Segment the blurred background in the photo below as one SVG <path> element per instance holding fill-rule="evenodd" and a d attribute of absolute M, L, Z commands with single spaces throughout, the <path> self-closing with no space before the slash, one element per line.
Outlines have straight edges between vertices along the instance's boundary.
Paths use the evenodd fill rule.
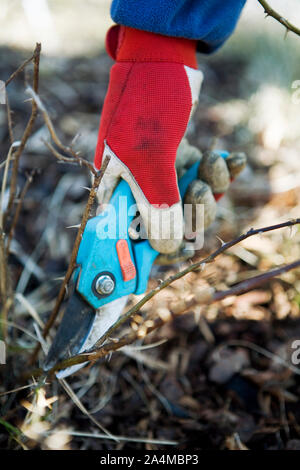
<path fill-rule="evenodd" d="M 144 353 L 128 349 L 70 379 L 71 386 L 90 413 L 113 433 L 125 437 L 120 443 L 85 435 L 100 431 L 88 414 L 83 413 L 56 383 L 38 391 L 35 397 L 43 411 L 39 420 L 28 404 L 28 389 L 5 397 L 5 391 L 17 388 L 28 355 L 37 343 L 22 330 L 37 334 L 32 316 L 45 322 L 54 304 L 61 280 L 67 267 L 76 231 L 71 228 L 79 223 L 86 202 L 90 180 L 86 171 L 79 167 L 58 163 L 42 142 L 50 136 L 40 116 L 21 159 L 18 187 L 23 187 L 31 170 L 35 172 L 12 243 L 9 261 L 16 301 L 9 320 L 24 330 L 11 326 L 8 365 L 0 370 L 0 448 L 48 448 L 113 449 L 122 447 L 148 449 L 166 448 L 166 440 L 181 448 L 236 449 L 244 446 L 251 449 L 300 449 L 300 385 L 297 372 L 276 362 L 277 355 L 287 361 L 291 340 L 300 338 L 300 271 L 294 270 L 249 293 L 231 297 L 204 308 L 198 308 L 146 339 L 144 343 L 169 341 Z M 269 17 L 265 18 L 263 9 L 257 0 L 248 0 L 235 32 L 222 49 L 211 56 L 197 56 L 205 77 L 198 109 L 188 131 L 189 140 L 203 151 L 213 145 L 220 149 L 245 152 L 248 156 L 248 165 L 219 205 L 217 220 L 206 234 L 204 248 L 197 256 L 203 256 L 218 245 L 217 236 L 227 241 L 252 227 L 266 226 L 299 217 L 300 197 L 300 86 L 300 38 Z M 92 162 L 99 122 L 112 62 L 104 52 L 104 38 L 111 21 L 109 14 L 110 0 L 0 0 L 0 79 L 5 81 L 32 52 L 36 41 L 42 42 L 39 92 L 61 139 L 67 145 L 71 144 Z M 168 305 L 170 299 L 189 295 L 195 286 L 212 286 L 222 290 L 263 271 L 300 258 L 300 231 L 296 228 L 247 239 L 207 267 L 204 273 L 191 274 L 168 289 L 146 306 L 148 312 Z M 14 140 L 21 139 L 30 111 L 25 81 L 31 81 L 32 73 L 29 68 L 8 85 L 7 91 L 13 115 Z M 270 0 L 272 7 L 300 28 L 300 0 Z M 0 165 L 5 159 L 10 145 L 5 107 L 0 105 Z M 244 340 L 272 352 L 273 360 L 248 347 L 232 348 L 226 346 L 231 340 Z M 158 274 L 161 279 L 180 269 L 179 265 L 166 270 L 155 269 L 150 288 L 156 285 Z M 42 394 L 58 397 L 50 413 Z M 218 349 L 220 345 L 226 350 L 223 356 Z"/>

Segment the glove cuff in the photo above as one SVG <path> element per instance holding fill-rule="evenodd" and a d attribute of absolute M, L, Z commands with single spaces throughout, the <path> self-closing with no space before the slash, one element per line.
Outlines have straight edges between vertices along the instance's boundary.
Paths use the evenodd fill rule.
<path fill-rule="evenodd" d="M 196 47 L 197 41 L 189 39 L 171 37 L 140 30 L 125 26 L 115 25 L 109 29 L 106 38 L 106 48 L 109 55 L 115 60 L 119 62 L 164 62 L 179 63 L 197 69 L 196 52 Z"/>

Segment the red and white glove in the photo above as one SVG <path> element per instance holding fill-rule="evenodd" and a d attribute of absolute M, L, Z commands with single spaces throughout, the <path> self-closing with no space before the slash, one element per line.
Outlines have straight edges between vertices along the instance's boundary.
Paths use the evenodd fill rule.
<path fill-rule="evenodd" d="M 109 86 L 102 112 L 94 164 L 98 170 L 106 155 L 110 155 L 110 161 L 99 189 L 99 203 L 108 203 L 119 178 L 123 178 L 129 184 L 142 219 L 150 244 L 160 253 L 171 253 L 177 250 L 183 239 L 183 217 L 175 167 L 176 152 L 186 130 L 193 109 L 197 102 L 203 76 L 197 69 L 196 56 L 196 41 L 185 39 L 168 37 L 123 26 L 114 26 L 108 31 L 106 43 L 107 51 L 116 62 L 111 70 Z"/>

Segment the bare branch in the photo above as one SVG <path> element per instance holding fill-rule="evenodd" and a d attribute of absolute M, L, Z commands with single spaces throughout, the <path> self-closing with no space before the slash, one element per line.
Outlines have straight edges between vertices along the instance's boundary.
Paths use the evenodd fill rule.
<path fill-rule="evenodd" d="M 3 204 L 5 191 L 8 178 L 8 174 L 10 162 L 12 159 L 13 154 L 13 150 L 16 145 L 16 143 L 10 146 L 6 160 L 3 162 L 4 166 L 4 171 L 1 188 L 0 199 L 0 229 L 3 229 L 4 214 L 3 211 Z"/>
<path fill-rule="evenodd" d="M 224 291 L 216 292 L 213 296 L 213 301 L 218 301 L 223 299 L 226 297 L 234 295 L 240 295 L 251 290 L 256 288 L 267 282 L 271 279 L 300 266 L 300 259 L 290 264 L 275 269 L 243 281 L 230 289 Z"/>
<path fill-rule="evenodd" d="M 64 163 L 75 164 L 82 166 L 86 166 L 92 174 L 96 175 L 98 173 L 97 172 L 93 166 L 93 165 L 83 158 L 78 156 L 76 158 L 74 157 L 68 157 L 63 155 L 56 150 L 50 142 L 44 141 L 43 141 L 46 146 L 58 160 L 64 162 Z"/>
<path fill-rule="evenodd" d="M 12 116 L 12 112 L 10 107 L 8 95 L 6 93 L 6 106 L 8 125 L 8 129 L 10 141 L 11 146 L 12 145 L 14 141 L 13 127 Z"/>
<path fill-rule="evenodd" d="M 11 287 L 10 279 L 8 270 L 7 259 L 4 240 L 5 240 L 5 235 L 0 227 L 0 293 L 1 311 L 1 315 L 2 335 L 5 339 L 7 335 L 7 320 L 8 312 L 12 304 Z"/>
<path fill-rule="evenodd" d="M 284 18 L 271 7 L 266 0 L 258 0 L 264 9 L 265 12 L 267 16 L 271 16 L 272 17 L 280 23 L 286 28 L 286 32 L 290 31 L 294 33 L 299 36 L 300 36 L 300 29 L 292 24 L 286 19 Z"/>
<path fill-rule="evenodd" d="M 206 295 L 203 302 L 201 301 L 198 296 L 195 296 L 178 309 L 176 311 L 170 309 L 170 314 L 164 318 L 160 317 L 151 320 L 151 324 L 144 331 L 143 336 L 137 331 L 132 331 L 118 340 L 117 339 L 109 342 L 97 349 L 82 353 L 67 359 L 59 363 L 48 372 L 50 376 L 59 370 L 65 369 L 76 364 L 80 364 L 88 361 L 93 362 L 123 347 L 133 343 L 139 339 L 148 335 L 176 317 L 182 315 L 193 307 L 202 303 L 206 305 L 225 298 L 229 296 L 241 294 L 267 282 L 271 279 L 285 272 L 287 272 L 300 266 L 300 259 L 298 261 L 255 277 L 250 280 L 240 283 L 232 289 L 212 294 L 209 300 Z M 41 374 L 42 370 L 37 372 Z"/>
<path fill-rule="evenodd" d="M 231 241 L 223 244 L 215 251 L 207 257 L 189 266 L 183 270 L 175 274 L 164 281 L 146 295 L 135 305 L 127 312 L 122 316 L 119 319 L 105 334 L 97 343 L 99 347 L 107 338 L 111 336 L 113 332 L 127 320 L 139 311 L 145 304 L 162 290 L 170 285 L 177 280 L 183 277 L 190 272 L 196 271 L 205 265 L 205 264 L 213 262 L 216 258 L 218 256 L 233 246 L 248 238 L 257 234 L 264 233 L 278 229 L 295 225 L 300 223 L 300 218 L 296 219 L 279 224 L 257 229 L 251 229 L 246 233 Z"/>
<path fill-rule="evenodd" d="M 33 171 L 27 178 L 26 182 L 21 192 L 17 206 L 15 212 L 10 229 L 7 239 L 6 246 L 6 250 L 8 256 L 9 253 L 10 245 L 16 228 L 21 211 L 26 194 L 33 179 Z"/>
<path fill-rule="evenodd" d="M 79 364 L 88 361 L 94 361 L 135 341 L 157 329 L 174 317 L 182 314 L 196 305 L 201 304 L 209 304 L 229 296 L 243 293 L 267 282 L 271 279 L 285 272 L 287 272 L 300 266 L 300 259 L 293 263 L 280 267 L 247 280 L 228 290 L 220 292 L 215 292 L 212 290 L 205 289 L 205 292 L 197 292 L 192 298 L 187 301 L 182 301 L 180 305 L 171 305 L 170 312 L 168 316 L 151 319 L 151 322 L 142 335 L 139 330 L 131 332 L 119 339 L 109 342 L 102 346 L 103 342 L 110 337 L 111 333 L 127 320 L 139 312 L 140 308 L 160 291 L 188 273 L 196 270 L 204 264 L 212 261 L 221 253 L 245 239 L 257 234 L 275 230 L 280 228 L 287 227 L 300 223 L 300 218 L 295 220 L 259 229 L 252 229 L 245 234 L 223 245 L 217 250 L 204 259 L 190 266 L 184 270 L 168 278 L 145 296 L 116 322 L 96 344 L 92 350 L 80 354 L 67 359 L 56 365 L 49 373 L 50 375 L 59 370 L 64 369 L 72 365 Z"/>
<path fill-rule="evenodd" d="M 60 306 L 64 298 L 66 290 L 66 287 L 70 280 L 75 266 L 77 254 L 84 230 L 88 221 L 93 203 L 97 193 L 97 190 L 100 184 L 106 169 L 110 160 L 110 157 L 106 157 L 99 172 L 97 174 L 94 180 L 89 196 L 85 209 L 83 214 L 81 223 L 77 233 L 72 252 L 69 265 L 65 276 L 60 289 L 54 308 L 48 321 L 45 326 L 43 333 L 45 339 L 58 314 Z M 34 362 L 37 356 L 38 352 L 40 348 L 40 343 L 36 348 L 30 360 L 30 364 Z"/>
<path fill-rule="evenodd" d="M 59 149 L 66 153 L 71 155 L 73 157 L 68 157 L 63 155 L 56 150 L 49 142 L 44 142 L 47 147 L 53 154 L 56 158 L 67 163 L 77 163 L 82 166 L 86 166 L 96 177 L 97 172 L 93 166 L 88 161 L 81 157 L 69 146 L 65 146 L 58 137 L 51 119 L 39 95 L 29 86 L 26 91 L 32 98 L 41 112 L 43 116 L 46 125 L 53 141 Z"/>
<path fill-rule="evenodd" d="M 35 56 L 36 50 L 35 50 L 32 56 L 24 61 L 18 68 L 18 69 L 14 71 L 11 75 L 5 82 L 5 86 L 7 87 L 12 80 L 20 73 L 24 70 L 27 65 L 35 59 Z"/>
<path fill-rule="evenodd" d="M 20 145 L 13 156 L 14 158 L 11 180 L 10 185 L 10 193 L 9 200 L 6 213 L 8 214 L 13 204 L 16 193 L 17 183 L 17 178 L 19 165 L 19 161 L 22 153 L 26 145 L 27 141 L 30 136 L 37 116 L 38 110 L 36 103 L 33 100 L 32 105 L 31 115 L 24 132 Z M 38 92 L 39 72 L 39 65 L 41 48 L 41 44 L 37 43 L 33 56 L 34 66 L 33 88 L 36 93 Z M 13 79 L 16 75 L 18 71 L 17 71 L 8 79 L 8 83 Z M 29 59 L 26 64 L 24 63 L 22 67 L 24 68 L 27 63 L 33 59 Z"/>

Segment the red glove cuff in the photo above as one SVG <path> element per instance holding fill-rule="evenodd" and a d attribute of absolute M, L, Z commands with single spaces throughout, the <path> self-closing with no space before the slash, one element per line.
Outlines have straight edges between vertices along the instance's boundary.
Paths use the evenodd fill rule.
<path fill-rule="evenodd" d="M 196 45 L 197 41 L 183 38 L 170 37 L 145 31 L 139 30 L 125 26 L 115 25 L 109 29 L 106 38 L 106 48 L 109 55 L 115 60 L 119 62 L 166 62 L 179 63 L 197 69 L 196 52 Z"/>

